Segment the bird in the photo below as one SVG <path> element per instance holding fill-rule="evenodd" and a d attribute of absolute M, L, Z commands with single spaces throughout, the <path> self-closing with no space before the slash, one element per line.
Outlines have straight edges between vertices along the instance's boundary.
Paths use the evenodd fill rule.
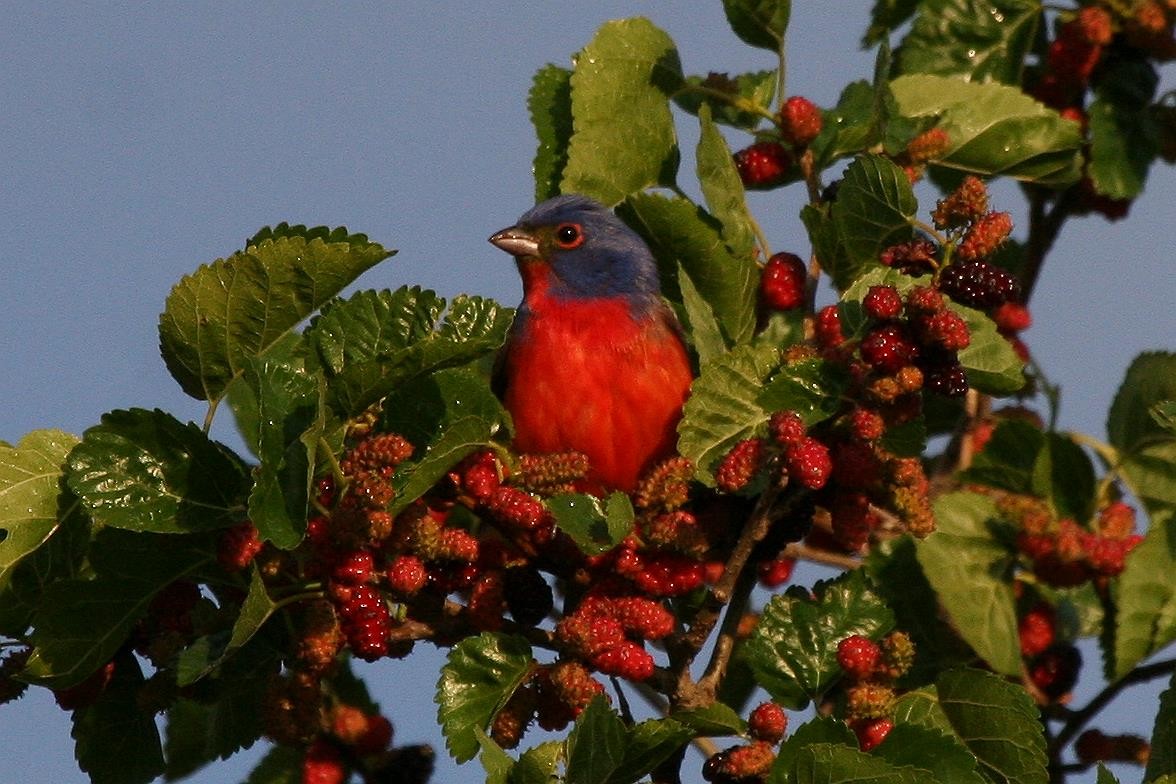
<path fill-rule="evenodd" d="M 676 454 L 676 431 L 694 374 L 677 318 L 662 297 L 656 262 L 647 244 L 608 208 L 585 195 L 565 194 L 545 200 L 523 214 L 514 225 L 493 234 L 488 241 L 514 257 L 523 283 L 523 299 L 496 362 L 495 386 L 514 423 L 514 449 L 525 454 L 580 452 L 588 458 L 589 471 L 580 489 L 597 494 L 634 491 L 642 475 L 660 461 Z"/>

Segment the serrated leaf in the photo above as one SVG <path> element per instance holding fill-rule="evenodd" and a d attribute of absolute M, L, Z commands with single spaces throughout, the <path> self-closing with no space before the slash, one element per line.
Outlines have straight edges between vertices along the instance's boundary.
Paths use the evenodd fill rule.
<path fill-rule="evenodd" d="M 703 210 L 684 198 L 641 193 L 632 195 L 616 211 L 646 242 L 658 262 L 663 294 L 672 302 L 681 302 L 682 296 L 678 287 L 679 268 L 689 276 L 697 291 L 712 309 L 729 344 L 746 343 L 755 329 L 755 306 L 759 275 L 759 267 L 750 256 L 740 257 L 731 254 L 724 243 L 717 222 Z"/>
<path fill-rule="evenodd" d="M 513 311 L 487 299 L 460 295 L 445 312 L 445 301 L 433 292 L 415 287 L 403 287 L 395 291 L 362 291 L 347 300 L 332 303 L 313 321 L 305 336 L 315 349 L 327 377 L 333 408 L 343 417 L 356 416 L 402 383 L 435 370 L 467 364 L 500 348 L 513 318 Z"/>
<path fill-rule="evenodd" d="M 1130 453 L 1149 440 L 1169 438 L 1165 430 L 1158 425 L 1150 413 L 1151 407 L 1164 401 L 1176 400 L 1176 352 L 1144 352 L 1134 359 L 1128 369 L 1109 410 L 1107 422 L 1108 440 L 1121 452 Z"/>
<path fill-rule="evenodd" d="M 547 501 L 547 507 L 555 519 L 557 527 L 571 538 L 586 555 L 597 555 L 613 548 L 631 534 L 635 516 L 632 504 L 624 493 L 614 492 L 605 500 L 591 495 L 579 493 L 558 494 Z"/>
<path fill-rule="evenodd" d="M 985 776 L 998 784 L 1045 784 L 1049 781 L 1044 737 L 1036 705 L 1025 690 L 995 674 L 973 669 L 959 669 L 944 673 L 937 681 L 938 702 L 957 735 L 976 757 Z"/>
<path fill-rule="evenodd" d="M 480 748 L 479 760 L 486 774 L 485 784 L 508 784 L 511 770 L 515 764 L 515 760 L 509 755 L 479 727 L 475 729 L 475 735 Z"/>
<path fill-rule="evenodd" d="M 188 686 L 207 676 L 245 645 L 262 627 L 279 607 L 270 596 L 259 571 L 254 568 L 248 591 L 240 607 L 230 635 L 226 643 L 201 661 L 187 663 L 185 657 L 181 655 L 176 674 L 177 686 Z"/>
<path fill-rule="evenodd" d="M 893 721 L 897 723 L 907 723 L 939 730 L 945 733 L 954 732 L 950 721 L 938 701 L 938 693 L 935 686 L 929 686 L 902 694 L 895 701 L 893 707 Z"/>
<path fill-rule="evenodd" d="M 716 464 L 736 442 L 750 436 L 767 422 L 768 414 L 757 402 L 759 388 L 775 366 L 778 352 L 770 347 L 742 346 L 703 365 L 684 408 L 684 416 L 678 427 L 680 453 L 695 463 L 697 479 L 709 485 L 714 485 L 713 471 Z"/>
<path fill-rule="evenodd" d="M 818 744 L 836 744 L 857 750 L 858 741 L 854 733 L 845 722 L 830 716 L 817 716 L 789 733 L 779 748 L 769 779 L 770 784 L 784 784 L 791 781 L 790 776 L 800 752 L 807 747 Z"/>
<path fill-rule="evenodd" d="M 277 347 L 265 356 L 247 359 L 241 375 L 229 388 L 228 397 L 241 433 L 260 462 L 254 473 L 254 486 L 248 500 L 249 516 L 264 540 L 272 541 L 278 548 L 291 549 L 299 543 L 305 530 L 318 443 L 326 428 L 325 383 L 321 375 L 308 372 L 301 354 L 302 340 L 291 339 L 283 349 Z"/>
<path fill-rule="evenodd" d="M 62 493 L 61 480 L 67 455 L 78 442 L 77 437 L 57 430 L 40 430 L 26 434 L 15 447 L 0 443 L 0 584 L 9 577 L 12 570 L 20 561 L 47 541 L 58 528 Z"/>
<path fill-rule="evenodd" d="M 447 428 L 460 419 L 474 417 L 485 421 L 506 424 L 508 418 L 502 405 L 492 391 L 489 381 L 480 373 L 468 367 L 442 370 L 410 380 L 397 386 L 384 400 L 382 406 L 381 431 L 399 433 L 412 443 L 420 455 L 445 432 Z"/>
<path fill-rule="evenodd" d="M 962 77 L 973 82 L 995 81 L 1019 86 L 1026 56 L 1033 44 L 1042 16 L 1040 3 L 1035 0 L 1000 0 L 982 3 L 975 0 L 931 0 L 922 4 L 910 30 L 895 53 L 897 72 L 903 74 L 920 73 Z"/>
<path fill-rule="evenodd" d="M 1027 422 L 1014 419 L 1004 419 L 998 423 L 983 451 L 976 455 L 972 464 L 963 475 L 964 480 L 1016 493 L 1030 493 L 1033 488 L 1033 471 L 1039 455 L 1045 448 L 1046 436 L 1042 430 Z"/>
<path fill-rule="evenodd" d="M 479 747 L 475 730 L 485 730 L 491 720 L 522 682 L 532 664 L 531 647 L 524 638 L 484 631 L 481 635 L 463 640 L 451 650 L 441 671 L 435 698 L 438 705 L 438 718 L 450 754 L 459 762 L 466 762 L 477 754 Z"/>
<path fill-rule="evenodd" d="M 733 708 L 721 702 L 717 702 L 705 707 L 673 712 L 670 717 L 680 724 L 690 729 L 696 736 L 715 737 L 740 735 L 746 732 L 746 723 Z"/>
<path fill-rule="evenodd" d="M 1023 371 L 1024 363 L 1004 336 L 1000 335 L 993 320 L 980 311 L 949 301 L 948 307 L 962 317 L 968 326 L 970 341 L 969 345 L 958 353 L 958 360 L 965 370 L 970 387 L 986 394 L 998 396 L 1007 395 L 1020 390 L 1027 383 Z"/>
<path fill-rule="evenodd" d="M 1116 680 L 1128 674 L 1137 663 L 1176 638 L 1176 588 L 1170 576 L 1176 573 L 1176 510 L 1167 508 L 1152 514 L 1149 527 L 1139 545 L 1127 556 L 1125 569 L 1119 577 L 1115 595 L 1117 600 L 1113 644 L 1107 664 L 1108 679 Z M 1176 449 L 1171 449 L 1170 458 L 1176 462 Z"/>
<path fill-rule="evenodd" d="M 1034 462 L 1031 480 L 1031 487 L 1033 494 L 1049 500 L 1058 517 L 1069 517 L 1082 523 L 1088 520 L 1094 512 L 1096 485 L 1093 465 L 1087 454 L 1068 436 L 1052 432 L 1045 434 L 1044 443 Z"/>
<path fill-rule="evenodd" d="M 918 0 L 875 0 L 871 12 L 871 22 L 863 36 L 862 43 L 863 48 L 867 48 L 889 38 L 889 33 L 898 28 L 912 16 L 918 6 Z"/>
<path fill-rule="evenodd" d="M 412 460 L 399 466 L 393 480 L 396 495 L 388 509 L 393 514 L 398 513 L 430 489 L 451 468 L 463 458 L 480 448 L 492 445 L 492 437 L 502 428 L 502 422 L 474 415 L 460 417 L 446 424 L 440 434 L 425 450 Z"/>
<path fill-rule="evenodd" d="M 225 527 L 244 520 L 249 479 L 239 461 L 226 447 L 209 439 L 194 423 L 184 424 L 161 410 L 132 409 L 111 411 L 103 416 L 100 424 L 87 430 L 68 458 L 67 483 L 97 524 L 130 530 L 166 533 L 183 533 Z"/>
<path fill-rule="evenodd" d="M 250 773 L 244 784 L 302 784 L 302 765 L 305 755 L 298 749 L 287 746 L 273 746 Z"/>
<path fill-rule="evenodd" d="M 627 728 L 624 752 L 621 763 L 613 770 L 608 779 L 609 784 L 628 784 L 639 781 L 686 744 L 694 736 L 690 730 L 672 718 L 662 718 L 643 721 Z"/>
<path fill-rule="evenodd" d="M 836 265 L 826 268 L 839 288 L 845 289 L 866 269 L 879 265 L 879 253 L 889 246 L 909 240 L 913 235 L 913 219 L 918 205 L 905 172 L 888 159 L 873 155 L 864 155 L 858 157 L 846 170 L 830 213 L 840 245 L 844 250 L 844 259 L 838 257 Z"/>
<path fill-rule="evenodd" d="M 1156 404 L 1149 408 L 1149 413 L 1154 421 L 1165 431 L 1171 435 L 1176 436 L 1176 400 L 1168 400 Z"/>
<path fill-rule="evenodd" d="M 723 0 L 724 9 L 730 26 L 739 38 L 750 45 L 775 51 L 783 50 L 785 32 L 789 22 L 791 7 L 791 0 Z"/>
<path fill-rule="evenodd" d="M 159 735 L 152 714 L 139 706 L 138 697 L 145 680 L 134 656 L 127 653 L 118 658 L 111 681 L 94 704 L 74 711 L 71 735 L 76 742 L 75 754 L 79 767 L 88 774 L 92 784 L 147 784 L 164 771 L 164 762 Z"/>
<path fill-rule="evenodd" d="M 1111 58 L 1094 89 L 1095 97 L 1087 109 L 1088 126 L 1091 143 L 1087 172 L 1096 192 L 1113 199 L 1133 199 L 1143 191 L 1148 171 L 1158 152 L 1158 129 L 1149 108 L 1158 83 L 1158 74 L 1150 62 L 1141 56 Z"/>
<path fill-rule="evenodd" d="M 771 412 L 789 410 L 798 413 L 809 427 L 832 416 L 841 405 L 841 398 L 849 384 L 849 377 L 843 365 L 820 359 L 811 359 L 784 364 L 765 384 L 757 400 L 762 409 Z"/>
<path fill-rule="evenodd" d="M 564 757 L 564 742 L 550 741 L 530 748 L 521 755 L 510 774 L 509 784 L 552 784 L 555 779 L 557 767 Z"/>
<path fill-rule="evenodd" d="M 171 290 L 159 323 L 161 350 L 168 369 L 187 394 L 199 399 L 217 401 L 233 378 L 242 371 L 245 359 L 263 354 L 282 337 L 366 270 L 395 253 L 359 234 L 350 235 L 345 230 L 282 225 L 258 233 L 244 250 L 200 268 L 184 278 Z"/>
<path fill-rule="evenodd" d="M 696 352 L 700 362 L 706 362 L 727 352 L 727 343 L 713 309 L 698 290 L 684 268 L 679 263 L 678 270 L 678 286 L 681 298 L 681 320 L 688 339 Z"/>
<path fill-rule="evenodd" d="M 670 36 L 642 17 L 605 22 L 590 43 L 577 55 L 571 81 L 571 108 L 574 126 L 560 188 L 562 192 L 585 194 L 609 206 L 650 185 L 673 185 L 680 159 L 668 97 L 680 87 L 683 79 L 678 55 Z"/>
<path fill-rule="evenodd" d="M 716 122 L 751 131 L 765 119 L 764 112 L 771 113 L 779 72 L 772 70 L 737 74 L 733 76 L 712 73 L 705 77 L 697 76 L 687 76 L 684 87 L 673 96 L 675 103 L 687 113 L 698 115 L 703 106 L 709 106 Z"/>
<path fill-rule="evenodd" d="M 215 559 L 215 553 L 207 540 L 156 534 L 136 534 L 113 529 L 104 532 L 95 540 L 91 554 L 91 562 L 98 575 L 96 579 L 62 579 L 46 586 L 34 618 L 33 651 L 24 674 L 39 683 L 52 688 L 64 688 L 77 684 L 110 660 L 127 639 L 136 622 L 143 616 L 155 594 L 166 585 L 195 573 Z"/>
<path fill-rule="evenodd" d="M 1063 119 L 1053 110 L 1034 100 L 1015 87 L 994 83 L 982 84 L 944 76 L 918 74 L 898 77 L 889 84 L 903 115 L 909 117 L 937 117 L 950 142 L 949 149 L 936 163 L 949 168 L 991 176 L 1001 175 L 1050 186 L 1065 186 L 1077 181 L 1081 174 L 1081 136 L 1078 124 Z"/>
<path fill-rule="evenodd" d="M 568 784 L 605 784 L 622 763 L 627 749 L 626 728 L 619 716 L 614 713 L 603 696 L 597 696 L 590 702 L 577 719 L 567 739 L 567 767 L 564 780 Z"/>
<path fill-rule="evenodd" d="M 754 249 L 755 239 L 752 227 L 752 219 L 747 208 L 744 187 L 724 137 L 713 120 L 709 106 L 702 106 L 699 112 L 701 132 L 696 151 L 696 161 L 698 178 L 708 211 L 722 223 L 722 236 L 729 250 L 736 256 L 752 256 Z"/>
<path fill-rule="evenodd" d="M 1105 764 L 1100 762 L 1097 766 L 1096 784 L 1119 784 L 1118 779 L 1106 768 Z"/>
<path fill-rule="evenodd" d="M 865 151 L 879 141 L 882 129 L 877 113 L 878 103 L 875 87 L 867 80 L 858 80 L 848 84 L 839 95 L 838 102 L 825 116 L 821 133 L 811 145 L 822 169 L 841 157 Z"/>
<path fill-rule="evenodd" d="M 1015 556 L 995 535 L 992 520 L 998 516 L 992 498 L 973 493 L 957 492 L 940 496 L 933 505 L 938 530 L 917 545 L 918 561 L 959 634 L 997 672 L 1018 676 L 1022 667 L 1011 577 Z"/>
<path fill-rule="evenodd" d="M 882 758 L 847 746 L 822 743 L 817 743 L 802 748 L 798 751 L 791 771 L 792 777 L 786 780 L 793 784 L 831 784 L 841 782 L 864 782 L 868 784 L 938 784 L 928 771 L 910 767 L 896 767 Z"/>
<path fill-rule="evenodd" d="M 894 627 L 893 613 L 870 588 L 864 573 L 854 570 L 834 580 L 817 582 L 812 591 L 796 586 L 769 600 L 753 633 L 744 646 L 744 655 L 760 683 L 776 701 L 792 708 L 802 708 L 808 701 L 818 699 L 840 674 L 836 653 L 838 643 L 846 637 L 856 634 L 877 639 Z"/>
<path fill-rule="evenodd" d="M 1150 741 L 1150 752 L 1143 778 L 1144 781 L 1153 781 L 1162 776 L 1176 775 L 1176 675 L 1169 680 L 1168 686 L 1160 696 L 1158 709 Z"/>
<path fill-rule="evenodd" d="M 535 198 L 537 203 L 559 194 L 562 173 L 567 163 L 569 142 L 573 132 L 573 121 L 571 101 L 571 81 L 572 71 L 549 63 L 538 70 L 533 80 L 527 103 L 530 116 L 538 138 L 538 144 L 533 163 L 535 183 Z"/>
<path fill-rule="evenodd" d="M 965 745 L 955 736 L 933 728 L 911 723 L 900 723 L 895 725 L 873 753 L 897 767 L 909 766 L 921 769 L 931 774 L 934 781 L 955 784 L 986 784 L 986 779 L 977 771 L 977 760 Z"/>

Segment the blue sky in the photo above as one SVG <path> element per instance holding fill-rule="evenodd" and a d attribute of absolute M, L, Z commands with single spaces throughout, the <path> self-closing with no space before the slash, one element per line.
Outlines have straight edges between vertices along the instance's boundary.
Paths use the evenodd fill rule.
<path fill-rule="evenodd" d="M 169 287 L 196 266 L 232 252 L 260 227 L 280 222 L 345 225 L 400 252 L 359 281 L 364 289 L 420 284 L 449 296 L 465 290 L 514 303 L 522 293 L 509 258 L 485 243 L 490 232 L 509 224 L 533 202 L 530 166 L 535 144 L 524 103 L 531 76 L 545 62 L 565 63 L 605 19 L 642 14 L 675 38 L 687 73 L 772 68 L 770 54 L 744 46 L 728 31 L 719 1 L 528 3 L 499 1 L 476 3 L 61 3 L 10 9 L 0 30 L 0 226 L 3 230 L 0 297 L 0 439 L 14 442 L 29 430 L 54 426 L 79 434 L 108 410 L 143 405 L 200 421 L 204 406 L 181 393 L 159 359 L 156 323 Z M 1174 346 L 1172 254 L 1176 181 L 1170 168 L 1158 168 L 1127 221 L 1110 224 L 1096 217 L 1067 226 L 1039 282 L 1028 340 L 1051 379 L 1063 387 L 1062 427 L 1103 435 L 1106 409 L 1130 359 L 1140 351 Z M 830 106 L 846 82 L 871 75 L 873 55 L 856 47 L 866 21 L 866 3 L 797 3 L 789 42 L 789 91 Z M 6 754 L 5 775 L 20 781 L 85 782 L 73 763 L 67 716 L 39 692 L 1 710 L 0 747 L 24 751 Z M 447 765 L 431 719 L 436 657 L 366 668 L 397 729 L 398 742 L 433 742 L 439 749 L 438 781 L 477 780 L 477 769 L 457 774 Z M 797 188 L 752 200 L 773 247 L 808 254 L 797 213 L 803 196 Z M 1155 691 L 1135 696 L 1136 710 L 1120 710 L 1115 724 L 1149 734 Z M 248 761 L 233 762 L 192 779 L 212 783 L 243 778 Z M 1012 187 L 999 189 L 997 205 L 1024 223 L 1023 205 Z M 681 146 L 692 150 L 697 134 L 689 118 L 680 118 Z M 215 435 L 234 441 L 225 417 Z"/>

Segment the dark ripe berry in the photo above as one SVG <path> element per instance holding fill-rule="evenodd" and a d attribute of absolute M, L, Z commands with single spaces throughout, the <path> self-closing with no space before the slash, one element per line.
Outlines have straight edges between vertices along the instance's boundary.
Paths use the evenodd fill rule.
<path fill-rule="evenodd" d="M 896 318 L 901 313 L 903 304 L 901 296 L 893 286 L 883 285 L 875 285 L 870 287 L 862 303 L 866 314 L 871 318 L 878 321 L 884 321 Z"/>
<path fill-rule="evenodd" d="M 924 381 L 923 386 L 927 390 L 946 397 L 958 397 L 964 395 L 969 388 L 966 371 L 958 362 L 924 366 L 923 371 Z"/>
<path fill-rule="evenodd" d="M 508 609 L 515 620 L 521 624 L 531 626 L 538 624 L 551 611 L 553 604 L 552 589 L 537 569 L 525 566 L 506 569 L 504 577 L 504 596 Z"/>
<path fill-rule="evenodd" d="M 738 172 L 745 187 L 756 189 L 766 189 L 779 185 L 785 180 L 792 165 L 792 158 L 787 149 L 778 142 L 762 141 L 734 153 L 734 161 Z"/>
<path fill-rule="evenodd" d="M 937 246 L 928 240 L 920 238 L 911 241 L 888 247 L 880 253 L 879 260 L 883 265 L 896 268 L 905 273 L 914 276 L 923 274 L 935 268 L 938 263 L 936 256 L 938 250 Z"/>
<path fill-rule="evenodd" d="M 1029 666 L 1030 679 L 1049 699 L 1056 701 L 1070 693 L 1076 683 L 1082 663 L 1082 657 L 1078 649 L 1071 644 L 1061 643 L 1052 646 L 1033 659 Z"/>
<path fill-rule="evenodd" d="M 824 486 L 828 480 L 833 467 L 828 448 L 818 440 L 807 436 L 787 449 L 785 457 L 789 478 L 809 489 L 816 490 Z"/>
<path fill-rule="evenodd" d="M 799 413 L 792 411 L 779 411 L 771 415 L 769 422 L 769 430 L 772 436 L 779 445 L 788 446 L 799 442 L 806 436 L 807 429 L 803 419 Z"/>
<path fill-rule="evenodd" d="M 757 573 L 760 584 L 769 589 L 773 589 L 788 582 L 792 575 L 796 562 L 793 558 L 777 558 L 771 560 L 760 562 Z"/>
<path fill-rule="evenodd" d="M 828 305 L 818 311 L 815 323 L 815 331 L 817 342 L 822 348 L 831 349 L 838 347 L 845 339 L 841 327 L 838 309 L 836 305 Z"/>
<path fill-rule="evenodd" d="M 864 361 L 881 372 L 892 376 L 904 367 L 913 363 L 919 353 L 904 329 L 897 325 L 888 324 L 875 327 L 862 339 L 859 350 Z"/>
<path fill-rule="evenodd" d="M 748 731 L 751 738 L 773 744 L 782 740 L 786 732 L 788 719 L 786 713 L 780 705 L 774 702 L 769 701 L 760 704 L 751 713 L 748 720 Z"/>
<path fill-rule="evenodd" d="M 773 254 L 766 264 L 762 272 L 760 287 L 762 301 L 766 307 L 777 310 L 793 310 L 804 304 L 807 274 L 805 263 L 795 254 L 784 252 Z"/>
<path fill-rule="evenodd" d="M 982 260 L 958 261 L 944 269 L 939 278 L 938 284 L 941 291 L 959 303 L 982 310 L 990 310 L 1006 302 L 1018 300 L 1020 293 L 1020 288 L 1015 277 L 1001 268 Z"/>
<path fill-rule="evenodd" d="M 737 442 L 722 459 L 716 470 L 716 482 L 719 489 L 725 492 L 736 492 L 749 484 L 761 465 L 763 454 L 763 439 L 751 438 Z"/>
<path fill-rule="evenodd" d="M 799 96 L 794 96 L 787 99 L 781 107 L 779 114 L 779 124 L 783 138 L 795 147 L 804 147 L 814 140 L 820 133 L 822 127 L 823 119 L 820 109 L 806 98 Z"/>
<path fill-rule="evenodd" d="M 239 571 L 251 563 L 263 547 L 258 530 L 250 520 L 246 520 L 241 523 L 223 531 L 217 543 L 217 560 L 225 570 L 230 572 Z"/>
<path fill-rule="evenodd" d="M 846 675 L 851 679 L 859 681 L 866 680 L 872 676 L 881 658 L 881 648 L 877 643 L 861 635 L 852 635 L 838 642 L 837 657 L 838 663 Z"/>

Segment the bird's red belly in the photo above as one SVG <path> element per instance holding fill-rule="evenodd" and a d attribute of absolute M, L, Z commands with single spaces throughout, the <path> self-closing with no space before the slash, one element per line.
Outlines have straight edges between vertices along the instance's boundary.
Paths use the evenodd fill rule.
<path fill-rule="evenodd" d="M 532 313 L 523 332 L 513 337 L 509 350 L 505 404 L 512 415 L 516 429 L 515 448 L 524 453 L 578 451 L 588 455 L 592 489 L 632 490 L 641 474 L 654 462 L 673 453 L 676 442 L 676 428 L 693 375 L 679 337 L 659 318 L 642 323 L 634 322 L 625 304 L 597 300 L 562 303 L 554 313 Z"/>

